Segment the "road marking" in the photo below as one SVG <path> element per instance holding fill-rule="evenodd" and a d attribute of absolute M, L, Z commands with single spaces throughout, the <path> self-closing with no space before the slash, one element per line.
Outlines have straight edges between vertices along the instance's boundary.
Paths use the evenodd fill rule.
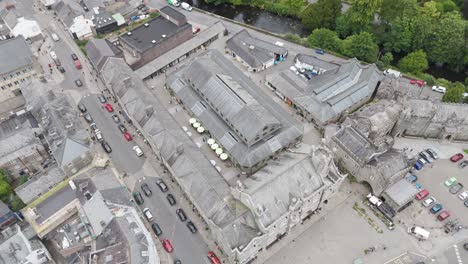
<path fill-rule="evenodd" d="M 459 264 L 463 264 L 463 260 L 461 258 L 458 247 L 457 245 L 452 246 L 454 247 L 455 253 L 457 257 L 458 263 Z"/>

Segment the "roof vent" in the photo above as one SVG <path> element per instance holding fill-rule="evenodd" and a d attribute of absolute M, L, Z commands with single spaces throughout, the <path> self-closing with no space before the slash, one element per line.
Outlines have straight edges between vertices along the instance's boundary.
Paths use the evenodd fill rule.
<path fill-rule="evenodd" d="M 154 44 L 156 43 L 156 40 L 154 40 L 150 41 Z"/>
<path fill-rule="evenodd" d="M 166 35 L 164 34 L 163 33 L 162 38 L 166 38 Z"/>
<path fill-rule="evenodd" d="M 145 27 L 149 27 L 149 24 L 147 23 L 144 24 Z"/>
<path fill-rule="evenodd" d="M 132 35 L 132 32 L 128 32 L 127 35 L 130 35 L 128 36 Z"/>

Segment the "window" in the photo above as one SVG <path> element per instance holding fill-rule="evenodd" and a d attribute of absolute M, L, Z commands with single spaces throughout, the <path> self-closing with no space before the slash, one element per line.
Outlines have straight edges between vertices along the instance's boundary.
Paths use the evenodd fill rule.
<path fill-rule="evenodd" d="M 16 74 L 18 77 L 21 73 L 20 72 L 16 72 Z"/>
<path fill-rule="evenodd" d="M 14 84 L 18 85 L 20 83 L 17 81 L 15 81 Z"/>

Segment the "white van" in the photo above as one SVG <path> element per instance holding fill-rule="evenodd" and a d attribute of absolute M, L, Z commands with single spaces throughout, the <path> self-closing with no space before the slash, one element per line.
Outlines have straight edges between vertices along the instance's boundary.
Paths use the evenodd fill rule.
<path fill-rule="evenodd" d="M 408 229 L 408 233 L 409 233 L 420 239 L 424 239 L 425 240 L 429 238 L 430 232 L 420 227 L 416 226 L 415 226 Z"/>
<path fill-rule="evenodd" d="M 446 88 L 441 86 L 432 86 L 432 91 L 435 91 L 441 93 L 446 93 Z"/>
<path fill-rule="evenodd" d="M 139 146 L 134 146 L 133 149 L 138 157 L 142 156 L 143 154 L 143 152 Z"/>
<path fill-rule="evenodd" d="M 153 219 L 153 217 L 149 209 L 150 208 L 144 208 L 143 211 L 144 214 L 147 219 L 147 220 L 151 222 Z"/>
<path fill-rule="evenodd" d="M 192 6 L 189 4 L 185 2 L 182 2 L 181 5 L 182 8 L 188 11 L 192 11 Z"/>
<path fill-rule="evenodd" d="M 51 36 L 54 41 L 59 41 L 60 39 L 57 34 L 53 33 L 52 32 Z"/>
<path fill-rule="evenodd" d="M 98 142 L 102 142 L 104 140 L 102 134 L 102 132 L 98 130 L 96 131 L 95 132 L 96 138 Z"/>
<path fill-rule="evenodd" d="M 384 71 L 383 74 L 386 75 L 393 75 L 397 78 L 399 78 L 401 75 L 402 74 L 398 71 L 390 69 L 388 69 Z"/>

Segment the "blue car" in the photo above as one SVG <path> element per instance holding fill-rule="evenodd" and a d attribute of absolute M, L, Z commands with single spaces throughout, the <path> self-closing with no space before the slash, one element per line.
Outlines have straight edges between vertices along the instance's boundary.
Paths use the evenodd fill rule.
<path fill-rule="evenodd" d="M 414 166 L 415 169 L 417 170 L 421 170 L 422 169 L 424 165 L 419 161 L 417 161 Z"/>
<path fill-rule="evenodd" d="M 437 204 L 433 206 L 430 210 L 431 213 L 435 214 L 443 209 L 443 206 L 441 204 Z"/>
<path fill-rule="evenodd" d="M 412 183 L 416 182 L 418 178 L 416 177 L 418 176 L 412 175 L 408 175 L 406 178 L 406 180 L 410 182 L 411 183 Z"/>
<path fill-rule="evenodd" d="M 323 49 L 316 49 L 315 51 L 317 54 L 324 55 L 325 53 Z"/>

